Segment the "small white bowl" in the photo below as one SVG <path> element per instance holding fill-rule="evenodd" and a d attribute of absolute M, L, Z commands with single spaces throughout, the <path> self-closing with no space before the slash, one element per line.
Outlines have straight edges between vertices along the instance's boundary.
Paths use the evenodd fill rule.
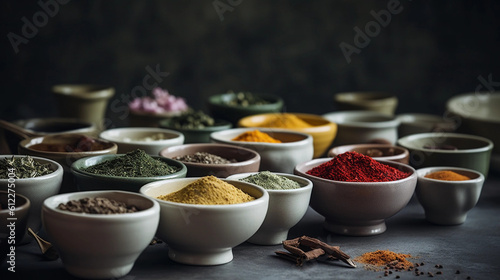
<path fill-rule="evenodd" d="M 46 158 L 30 156 L 36 161 L 42 164 L 50 164 L 51 170 L 55 170 L 52 173 L 37 177 L 31 178 L 15 179 L 13 191 L 14 189 L 16 193 L 26 196 L 30 200 L 31 204 L 27 225 L 27 226 L 31 228 L 36 232 L 40 229 L 42 224 L 40 216 L 43 202 L 48 197 L 58 194 L 61 188 L 63 177 L 63 167 L 55 161 Z M 0 179 L 0 190 L 8 191 L 9 179 Z M 7 158 L 12 158 L 12 155 L 0 155 L 0 160 Z M 22 155 L 15 155 L 14 158 L 22 158 L 27 157 Z"/>
<path fill-rule="evenodd" d="M 115 128 L 106 130 L 100 133 L 99 138 L 118 144 L 118 154 L 124 154 L 137 149 L 141 149 L 151 155 L 158 155 L 161 150 L 167 147 L 179 145 L 183 144 L 185 139 L 183 133 L 176 131 L 162 128 L 146 127 L 129 127 L 125 128 Z M 166 139 L 158 140 L 137 140 L 155 136 L 157 135 L 161 135 Z"/>
<path fill-rule="evenodd" d="M 308 134 L 284 129 L 270 128 L 257 128 L 236 128 L 223 131 L 215 132 L 211 134 L 211 142 L 220 143 L 239 146 L 252 149 L 261 155 L 260 171 L 268 171 L 292 174 L 296 164 L 312 159 L 314 151 L 312 136 Z M 236 141 L 232 140 L 244 132 L 258 130 L 268 134 L 274 138 L 282 141 L 282 143 L 248 142 L 242 141 Z"/>
<path fill-rule="evenodd" d="M 339 111 L 341 112 L 336 112 L 324 114 L 323 117 L 332 122 L 337 123 L 338 127 L 338 131 L 337 136 L 334 141 L 334 145 L 337 146 L 353 144 L 359 144 L 379 142 L 381 141 L 387 144 L 395 144 L 398 138 L 398 128 L 400 121 L 393 116 L 389 116 L 378 112 L 368 111 Z"/>
<path fill-rule="evenodd" d="M 82 278 L 119 278 L 129 273 L 138 257 L 147 247 L 155 235 L 159 223 L 160 209 L 157 202 L 140 194 L 120 191 L 91 191 L 62 194 L 50 197 L 44 201 L 42 213 L 43 224 L 49 239 L 57 249 L 66 270 L 72 275 Z M 103 197 L 136 206 L 140 211 L 134 213 L 114 214 L 89 214 L 77 213 L 56 209 L 60 203 L 66 203 L 71 200 L 94 197 Z"/>
<path fill-rule="evenodd" d="M 256 198 L 252 201 L 243 203 L 222 205 L 204 205 L 179 203 L 161 200 L 156 197 L 174 192 L 199 179 L 196 177 L 191 178 L 184 178 L 172 179 L 154 182 L 145 185 L 140 189 L 141 193 L 156 200 L 160 205 L 160 221 L 158 231 L 158 237 L 168 244 L 170 259 L 180 263 L 195 265 L 218 265 L 228 263 L 233 259 L 232 248 L 244 242 L 256 232 L 262 224 L 268 210 L 269 194 L 262 188 L 253 184 L 232 180 L 222 179 Z"/>
<path fill-rule="evenodd" d="M 262 245 L 277 245 L 282 243 L 282 241 L 287 240 L 289 229 L 296 225 L 305 214 L 308 208 L 313 185 L 311 181 L 305 178 L 296 175 L 281 173 L 273 173 L 287 178 L 299 183 L 301 187 L 297 189 L 288 189 L 278 190 L 266 189 L 269 195 L 269 207 L 264 222 L 256 233 L 246 241 L 252 243 Z M 226 179 L 235 180 L 239 180 L 255 174 L 258 172 L 252 172 L 250 173 L 243 173 L 231 175 Z"/>
<path fill-rule="evenodd" d="M 467 213 L 475 206 L 479 199 L 485 178 L 480 172 L 471 169 L 454 167 L 429 167 L 416 170 L 418 177 L 416 192 L 417 198 L 424 209 L 426 218 L 431 223 L 442 225 L 456 225 L 464 223 L 467 217 Z M 434 172 L 445 170 L 453 171 L 471 178 L 471 180 L 459 181 L 449 181 L 427 178 L 424 176 Z"/>

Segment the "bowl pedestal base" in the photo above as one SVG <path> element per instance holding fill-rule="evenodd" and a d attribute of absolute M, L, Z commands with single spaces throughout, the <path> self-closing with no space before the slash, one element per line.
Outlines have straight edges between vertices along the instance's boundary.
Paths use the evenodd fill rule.
<path fill-rule="evenodd" d="M 385 219 L 377 220 L 368 221 L 362 224 L 358 223 L 351 223 L 343 221 L 339 221 L 327 220 L 323 223 L 323 227 L 328 231 L 337 234 L 352 236 L 368 236 L 381 234 L 385 232 L 387 227 L 386 228 Z"/>
<path fill-rule="evenodd" d="M 178 250 L 169 246 L 169 258 L 173 261 L 180 263 L 192 265 L 203 265 L 208 266 L 225 264 L 233 260 L 232 248 L 227 248 L 202 252 L 197 252 L 181 250 Z"/>

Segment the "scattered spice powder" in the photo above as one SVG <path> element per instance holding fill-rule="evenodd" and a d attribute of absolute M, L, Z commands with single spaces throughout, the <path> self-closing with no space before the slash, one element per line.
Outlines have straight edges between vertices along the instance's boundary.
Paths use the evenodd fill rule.
<path fill-rule="evenodd" d="M 210 175 L 201 178 L 187 185 L 183 188 L 175 192 L 165 195 L 158 196 L 157 198 L 163 200 L 181 203 L 193 204 L 214 205 L 234 204 L 248 202 L 256 199 L 234 186 L 214 176 Z"/>
<path fill-rule="evenodd" d="M 272 137 L 268 134 L 260 131 L 258 130 L 254 130 L 252 131 L 247 131 L 243 133 L 232 139 L 234 141 L 258 142 L 277 143 L 281 143 L 281 141 Z"/>
<path fill-rule="evenodd" d="M 426 178 L 449 181 L 460 181 L 471 180 L 471 178 L 467 176 L 448 170 L 444 170 L 442 171 L 438 171 L 425 175 Z"/>
<path fill-rule="evenodd" d="M 404 172 L 385 164 L 377 162 L 377 161 L 370 157 L 356 152 L 346 152 L 336 156 L 331 160 L 326 162 L 307 171 L 307 174 L 331 180 L 351 182 L 382 182 L 399 180 L 407 177 L 411 175 L 410 173 Z"/>
<path fill-rule="evenodd" d="M 397 253 L 387 250 L 376 250 L 378 251 L 364 253 L 364 254 L 354 259 L 355 262 L 376 266 L 385 266 L 391 269 L 402 270 L 410 270 L 414 268 L 414 264 L 406 259 L 413 257 L 409 254 L 405 254 Z"/>
<path fill-rule="evenodd" d="M 271 116 L 267 121 L 259 125 L 260 126 L 264 127 L 287 128 L 306 128 L 311 127 L 313 126 L 301 119 L 297 116 L 293 114 L 285 113 L 278 113 Z"/>

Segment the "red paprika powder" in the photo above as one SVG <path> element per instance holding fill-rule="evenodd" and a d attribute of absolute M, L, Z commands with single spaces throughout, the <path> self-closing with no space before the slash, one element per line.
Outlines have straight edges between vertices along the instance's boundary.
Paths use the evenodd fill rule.
<path fill-rule="evenodd" d="M 326 162 L 307 171 L 306 173 L 310 175 L 332 180 L 352 182 L 382 182 L 398 180 L 410 176 L 410 173 L 404 172 L 385 164 L 377 162 L 377 161 L 370 157 L 356 152 L 347 152 L 338 155 L 331 160 Z"/>

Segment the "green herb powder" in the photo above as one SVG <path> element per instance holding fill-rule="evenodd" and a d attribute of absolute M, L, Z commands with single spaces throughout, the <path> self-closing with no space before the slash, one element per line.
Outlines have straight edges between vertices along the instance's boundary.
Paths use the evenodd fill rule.
<path fill-rule="evenodd" d="M 168 165 L 168 164 L 158 159 L 156 159 L 147 154 L 144 150 L 137 149 L 124 155 L 100 163 L 83 169 L 85 171 L 91 173 L 111 176 L 134 177 L 151 177 L 168 175 L 177 172 L 180 168 Z"/>
<path fill-rule="evenodd" d="M 34 160 L 31 156 L 20 157 L 16 157 L 12 156 L 12 158 L 3 158 L 0 162 L 0 179 L 8 179 L 9 173 L 13 173 L 16 175 L 12 178 L 18 179 L 39 177 L 54 172 L 51 168 L 51 164 L 49 163 L 43 164 Z M 9 171 L 12 170 L 13 172 Z"/>
<path fill-rule="evenodd" d="M 296 189 L 301 187 L 299 183 L 283 176 L 278 175 L 273 173 L 269 171 L 263 171 L 256 174 L 240 179 L 242 181 L 255 184 L 260 186 L 266 189 L 273 190 L 277 190 Z"/>

